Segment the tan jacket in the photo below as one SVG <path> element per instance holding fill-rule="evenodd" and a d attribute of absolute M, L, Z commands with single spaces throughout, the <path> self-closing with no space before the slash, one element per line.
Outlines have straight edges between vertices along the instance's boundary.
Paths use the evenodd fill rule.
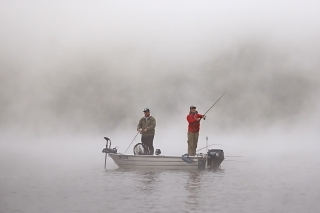
<path fill-rule="evenodd" d="M 152 116 L 150 114 L 150 116 L 146 118 L 147 117 L 142 117 L 139 122 L 137 128 L 138 129 L 142 129 L 142 135 L 143 136 L 155 135 L 156 119 Z M 148 130 L 145 133 L 143 130 L 146 129 Z"/>

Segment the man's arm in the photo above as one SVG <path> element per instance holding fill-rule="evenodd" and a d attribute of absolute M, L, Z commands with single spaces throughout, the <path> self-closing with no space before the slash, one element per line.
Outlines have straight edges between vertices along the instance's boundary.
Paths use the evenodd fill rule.
<path fill-rule="evenodd" d="M 142 127 L 142 119 L 140 119 L 138 124 L 137 127 L 138 132 Z"/>
<path fill-rule="evenodd" d="M 198 119 L 194 119 L 194 116 L 189 116 L 189 114 L 187 117 L 187 121 L 191 124 L 193 124 L 199 121 L 198 120 Z M 201 119 L 199 119 L 199 120 L 200 120 Z"/>

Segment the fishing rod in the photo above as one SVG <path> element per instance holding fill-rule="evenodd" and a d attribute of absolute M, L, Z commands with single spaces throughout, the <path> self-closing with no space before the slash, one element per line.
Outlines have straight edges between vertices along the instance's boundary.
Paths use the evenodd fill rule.
<path fill-rule="evenodd" d="M 224 93 L 225 94 L 227 90 L 219 97 L 219 98 L 207 111 L 202 115 L 204 116 L 212 109 L 215 104 L 217 104 L 217 103 L 222 97 L 223 95 L 224 97 Z"/>
<path fill-rule="evenodd" d="M 209 145 L 195 151 L 197 152 L 210 146 L 215 145 L 219 145 L 224 146 L 221 144 L 211 144 Z"/>
<path fill-rule="evenodd" d="M 134 138 L 124 153 L 124 155 L 129 148 L 133 142 L 136 138 L 137 136 L 140 132 L 138 131 Z"/>

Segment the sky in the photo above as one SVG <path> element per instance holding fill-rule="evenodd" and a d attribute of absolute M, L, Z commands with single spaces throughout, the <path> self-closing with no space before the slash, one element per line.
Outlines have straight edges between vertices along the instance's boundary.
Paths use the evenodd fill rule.
<path fill-rule="evenodd" d="M 186 147 L 187 115 L 191 105 L 196 105 L 199 113 L 203 113 L 227 90 L 217 105 L 207 114 L 208 118 L 202 122 L 200 135 L 201 145 L 205 144 L 204 139 L 207 135 L 210 141 L 223 144 L 235 154 L 238 148 L 257 150 L 259 146 L 268 147 L 270 143 L 284 149 L 289 145 L 298 151 L 302 140 L 314 145 L 318 144 L 319 111 L 320 25 L 319 1 L 197 1 L 121 1 L 0 1 L 0 139 L 5 153 L 11 153 L 18 148 L 36 149 L 35 156 L 48 147 L 66 154 L 76 145 L 81 145 L 93 155 L 99 145 L 103 147 L 103 136 L 109 136 L 123 152 L 136 134 L 136 126 L 144 108 L 148 107 L 157 121 L 155 144 L 171 154 L 176 154 Z"/>

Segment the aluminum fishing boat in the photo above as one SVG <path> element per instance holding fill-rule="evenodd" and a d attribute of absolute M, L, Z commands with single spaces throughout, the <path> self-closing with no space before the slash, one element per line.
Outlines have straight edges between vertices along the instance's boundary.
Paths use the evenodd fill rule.
<path fill-rule="evenodd" d="M 211 149 L 205 154 L 198 154 L 195 156 L 190 156 L 187 154 L 180 156 L 169 156 L 161 155 L 160 149 L 156 149 L 155 155 L 149 155 L 147 147 L 140 143 L 136 144 L 133 150 L 135 154 L 124 154 L 118 153 L 116 148 L 111 148 L 111 140 L 105 136 L 106 142 L 106 147 L 102 151 L 105 155 L 105 168 L 106 166 L 106 162 L 108 154 L 118 166 L 123 169 L 132 169 L 155 170 L 191 170 L 218 169 L 220 165 L 224 159 L 224 154 L 223 150 L 219 149 Z"/>

